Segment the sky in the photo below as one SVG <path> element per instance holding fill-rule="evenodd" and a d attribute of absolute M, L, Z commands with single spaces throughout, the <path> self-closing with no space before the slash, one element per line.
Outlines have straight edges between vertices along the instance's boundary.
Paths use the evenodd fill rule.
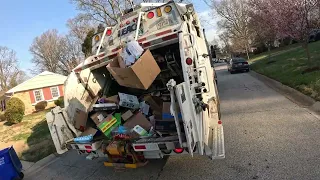
<path fill-rule="evenodd" d="M 50 29 L 57 29 L 59 32 L 64 34 L 68 32 L 66 24 L 67 20 L 79 13 L 76 9 L 75 5 L 71 4 L 69 0 L 1 0 L 0 21 L 0 46 L 5 46 L 16 51 L 20 68 L 29 74 L 29 71 L 33 66 L 31 62 L 32 56 L 29 51 L 29 48 L 35 38 Z M 207 23 L 208 21 L 212 21 L 211 11 L 207 5 L 201 0 L 194 0 L 194 6 L 200 17 L 204 22 L 202 24 L 206 29 L 208 41 L 212 41 L 216 34 L 215 20 L 211 23 Z"/>

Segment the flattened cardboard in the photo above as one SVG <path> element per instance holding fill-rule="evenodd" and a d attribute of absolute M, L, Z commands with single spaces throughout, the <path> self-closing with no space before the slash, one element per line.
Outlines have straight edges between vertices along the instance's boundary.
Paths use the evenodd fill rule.
<path fill-rule="evenodd" d="M 121 115 L 122 119 L 125 121 L 129 119 L 129 118 L 133 116 L 133 114 L 131 110 L 129 110 L 127 111 Z"/>
<path fill-rule="evenodd" d="M 153 111 L 154 114 L 160 114 L 162 111 L 162 103 L 163 103 L 161 98 L 156 96 L 147 95 L 145 96 L 144 97 L 144 101 L 146 101 L 146 103 L 150 105 L 150 107 Z"/>
<path fill-rule="evenodd" d="M 81 135 L 81 136 L 85 136 L 90 135 L 90 134 L 94 136 L 98 130 L 94 128 L 90 127 L 86 129 Z"/>
<path fill-rule="evenodd" d="M 104 118 L 103 119 L 109 115 L 105 112 L 103 111 L 99 111 L 97 112 L 90 116 L 90 117 L 94 122 L 97 126 L 102 120 L 100 120 L 102 119 L 98 117 L 100 116 L 101 118 L 101 114 Z"/>
<path fill-rule="evenodd" d="M 75 128 L 83 132 L 84 130 L 85 132 L 87 120 L 88 118 L 88 114 L 85 112 L 79 109 L 76 109 L 75 112 L 74 117 L 74 121 L 75 125 L 74 123 Z"/>
<path fill-rule="evenodd" d="M 152 126 L 152 125 L 146 117 L 140 112 L 137 113 L 126 121 L 123 125 L 126 127 L 127 127 L 131 129 L 135 127 L 136 125 L 140 125 L 141 127 L 147 131 L 149 131 Z"/>
<path fill-rule="evenodd" d="M 160 72 L 161 71 L 158 65 L 152 55 L 150 51 L 151 50 L 146 50 L 141 56 L 131 67 L 123 68 L 120 67 L 118 58 L 121 56 L 118 56 L 112 61 L 108 64 L 107 68 L 110 73 L 121 86 L 130 87 L 134 88 L 147 90 Z"/>
<path fill-rule="evenodd" d="M 111 96 L 106 98 L 105 99 L 106 102 L 119 104 L 119 96 L 117 95 L 113 95 L 115 96 Z"/>

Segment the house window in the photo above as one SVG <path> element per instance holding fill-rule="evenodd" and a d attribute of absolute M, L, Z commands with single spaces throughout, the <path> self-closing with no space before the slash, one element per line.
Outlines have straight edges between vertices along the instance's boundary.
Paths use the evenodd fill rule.
<path fill-rule="evenodd" d="M 56 98 L 60 97 L 60 96 L 59 92 L 58 87 L 51 87 L 50 90 L 51 90 L 51 94 L 53 99 Z"/>
<path fill-rule="evenodd" d="M 35 90 L 33 91 L 34 93 L 36 103 L 37 102 L 43 101 L 44 99 L 42 90 Z"/>

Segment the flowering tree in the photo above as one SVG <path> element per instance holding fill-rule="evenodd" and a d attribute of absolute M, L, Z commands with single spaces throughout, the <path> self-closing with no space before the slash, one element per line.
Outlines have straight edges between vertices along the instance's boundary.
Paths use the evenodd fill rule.
<path fill-rule="evenodd" d="M 250 18 L 249 16 L 250 8 L 248 5 L 248 0 L 211 0 L 211 6 L 220 17 L 222 19 L 218 23 L 219 28 L 220 28 L 227 32 L 234 51 L 246 51 L 247 56 L 249 60 L 249 51 L 251 43 L 251 33 L 249 27 Z"/>
<path fill-rule="evenodd" d="M 261 29 L 265 29 L 267 33 L 273 33 L 280 37 L 290 37 L 301 42 L 305 49 L 308 60 L 311 60 L 308 47 L 308 43 L 310 32 L 314 29 L 319 27 L 319 6 L 320 0 L 251 0 L 251 6 L 253 7 L 254 17 L 260 18 L 260 22 L 256 21 L 256 25 Z"/>

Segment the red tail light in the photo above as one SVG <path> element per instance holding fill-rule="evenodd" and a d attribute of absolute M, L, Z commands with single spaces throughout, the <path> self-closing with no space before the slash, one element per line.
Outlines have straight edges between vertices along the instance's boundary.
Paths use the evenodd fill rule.
<path fill-rule="evenodd" d="M 220 120 L 219 119 L 218 124 L 222 124 L 222 121 Z"/>
<path fill-rule="evenodd" d="M 147 17 L 148 19 L 152 19 L 154 16 L 154 12 L 148 12 Z"/>
<path fill-rule="evenodd" d="M 92 150 L 92 147 L 87 145 L 85 145 L 85 148 L 91 150 Z"/>
<path fill-rule="evenodd" d="M 130 23 L 130 21 L 127 21 L 126 24 L 129 25 Z"/>
<path fill-rule="evenodd" d="M 181 153 L 185 150 L 182 148 L 177 148 L 173 150 L 175 153 Z"/>
<path fill-rule="evenodd" d="M 135 148 L 133 149 L 142 150 L 146 149 L 146 146 L 144 145 L 138 145 L 133 147 Z"/>
<path fill-rule="evenodd" d="M 91 153 L 91 150 L 86 150 L 87 153 Z"/>
<path fill-rule="evenodd" d="M 187 58 L 186 61 L 187 66 L 188 65 L 192 65 L 193 61 L 191 58 Z"/>
<path fill-rule="evenodd" d="M 108 37 L 109 36 L 112 34 L 112 30 L 110 29 L 108 29 L 106 33 Z"/>

